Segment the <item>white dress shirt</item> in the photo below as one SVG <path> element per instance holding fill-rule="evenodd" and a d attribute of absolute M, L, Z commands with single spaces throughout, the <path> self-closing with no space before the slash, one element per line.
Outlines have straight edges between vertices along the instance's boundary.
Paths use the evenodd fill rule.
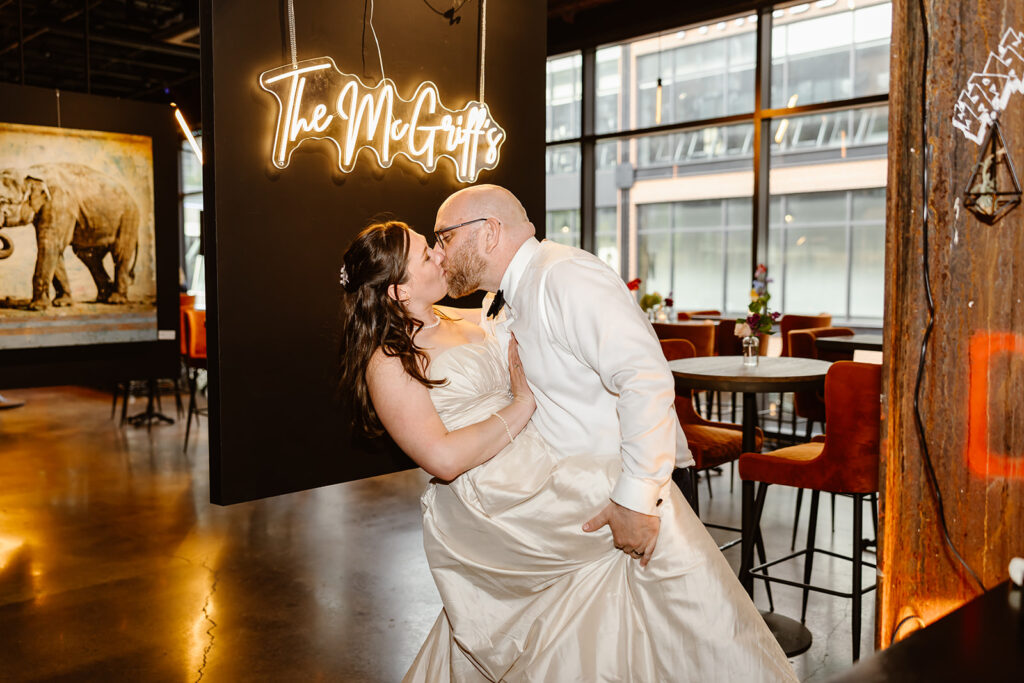
<path fill-rule="evenodd" d="M 506 351 L 510 332 L 516 335 L 527 378 L 538 404 L 532 421 L 560 457 L 592 453 L 621 453 L 622 471 L 610 497 L 616 503 L 643 514 L 657 514 L 656 506 L 675 466 L 688 467 L 694 463 L 674 409 L 674 382 L 654 330 L 619 276 L 597 257 L 580 249 L 531 238 L 520 247 L 503 276 L 500 287 L 507 302 L 494 328 Z M 489 295 L 483 303 L 485 313 L 493 296 Z"/>

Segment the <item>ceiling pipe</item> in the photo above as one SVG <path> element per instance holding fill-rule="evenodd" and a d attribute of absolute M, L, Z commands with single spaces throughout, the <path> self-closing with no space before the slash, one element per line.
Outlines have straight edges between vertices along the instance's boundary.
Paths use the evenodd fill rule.
<path fill-rule="evenodd" d="M 191 49 L 149 44 L 136 41 L 94 35 L 89 38 L 93 43 L 104 44 L 164 54 L 189 59 L 199 60 L 200 54 L 199 49 L 191 50 Z M 73 38 L 81 37 L 80 33 L 72 30 L 61 28 L 50 28 L 49 32 L 62 37 Z"/>

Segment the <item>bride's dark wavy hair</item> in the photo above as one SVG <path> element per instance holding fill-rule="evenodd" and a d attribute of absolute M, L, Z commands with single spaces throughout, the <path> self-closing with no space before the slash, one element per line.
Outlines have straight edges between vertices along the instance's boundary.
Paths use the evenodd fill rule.
<path fill-rule="evenodd" d="M 410 316 L 402 305 L 389 295 L 389 288 L 406 282 L 410 234 L 410 227 L 401 221 L 389 220 L 370 225 L 357 236 L 343 255 L 343 265 L 347 280 L 341 308 L 341 341 L 339 353 L 339 388 L 343 395 L 351 395 L 354 423 L 361 431 L 370 436 L 380 436 L 384 430 L 372 403 L 366 378 L 366 370 L 373 354 L 379 347 L 386 356 L 399 358 L 406 373 L 428 388 L 444 384 L 446 380 L 431 380 L 424 373 L 430 359 L 412 338 L 424 324 Z"/>

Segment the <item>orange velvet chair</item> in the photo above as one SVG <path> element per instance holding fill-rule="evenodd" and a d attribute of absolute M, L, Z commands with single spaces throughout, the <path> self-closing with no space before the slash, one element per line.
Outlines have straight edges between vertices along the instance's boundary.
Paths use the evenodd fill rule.
<path fill-rule="evenodd" d="M 781 334 L 782 342 L 781 357 L 791 356 L 789 341 L 789 336 L 791 331 L 812 328 L 827 327 L 831 325 L 832 315 L 825 313 L 818 315 L 783 315 L 779 322 L 779 330 Z M 786 402 L 784 394 L 780 394 L 777 415 L 777 432 L 781 435 Z M 791 422 L 793 429 L 790 441 L 795 444 L 797 440 L 795 430 L 795 418 L 791 410 Z"/>
<path fill-rule="evenodd" d="M 691 342 L 695 349 L 696 357 L 715 356 L 715 337 L 717 325 L 709 321 L 679 323 L 652 323 L 658 338 L 662 340 L 669 339 L 685 339 Z M 711 417 L 713 405 L 713 394 L 704 392 L 698 392 L 698 406 L 700 402 L 700 394 L 705 397 L 703 408 L 706 417 Z"/>
<path fill-rule="evenodd" d="M 668 323 L 652 323 L 656 334 L 660 340 L 673 339 L 684 339 L 690 341 L 694 348 L 697 357 L 711 356 L 715 354 L 715 339 L 716 325 L 712 322 L 688 322 L 684 324 Z"/>
<path fill-rule="evenodd" d="M 824 327 L 796 330 L 789 332 L 789 350 L 792 357 L 826 360 L 830 362 L 853 359 L 853 353 L 822 351 L 817 350 L 816 340 L 821 337 L 851 336 L 855 333 L 851 328 L 839 327 Z M 808 390 L 795 393 L 792 421 L 792 432 L 796 434 L 796 421 L 799 416 L 806 420 L 805 440 L 810 441 L 815 421 L 820 424 L 825 432 L 825 406 L 823 393 L 816 390 Z M 797 496 L 791 549 L 795 548 L 795 544 L 799 518 L 803 497 L 803 489 L 799 489 Z M 833 533 L 835 528 L 835 494 L 831 495 L 831 526 Z M 872 496 L 872 505 L 877 505 L 876 497 Z"/>
<path fill-rule="evenodd" d="M 185 318 L 185 324 L 183 328 L 183 340 L 186 348 L 185 359 L 189 375 L 189 383 L 190 399 L 187 418 L 185 440 L 183 450 L 187 449 L 193 415 L 199 422 L 199 416 L 206 413 L 205 409 L 200 409 L 197 404 L 197 382 L 199 369 L 207 369 L 206 318 L 206 312 L 193 309 L 189 309 L 184 312 Z"/>
<path fill-rule="evenodd" d="M 815 316 L 809 315 L 783 315 L 779 322 L 779 328 L 782 338 L 782 348 L 781 355 L 784 357 L 790 356 L 789 348 L 789 333 L 795 330 L 800 330 L 814 328 L 829 327 L 832 322 L 832 315 L 824 313 Z"/>
<path fill-rule="evenodd" d="M 852 361 L 852 353 L 846 354 L 834 352 L 819 352 L 815 343 L 818 338 L 848 336 L 854 335 L 854 329 L 842 327 L 823 327 L 790 331 L 788 342 L 790 356 L 802 358 L 826 360 L 833 362 L 841 360 Z M 795 392 L 794 399 L 794 412 L 793 427 L 795 432 L 796 417 L 804 417 L 807 421 L 806 440 L 810 440 L 814 422 L 820 423 L 824 432 L 825 420 L 825 406 L 823 393 L 815 390 Z"/>
<path fill-rule="evenodd" d="M 876 566 L 862 560 L 864 541 L 862 537 L 863 498 L 878 491 L 880 448 L 880 422 L 881 366 L 840 360 L 828 370 L 825 387 L 825 400 L 828 417 L 828 432 L 810 442 L 765 453 L 744 453 L 739 460 L 740 477 L 745 481 L 759 482 L 754 507 L 754 526 L 758 528 L 768 485 L 775 484 L 813 490 L 806 548 L 749 570 L 752 577 L 803 588 L 801 622 L 805 620 L 809 591 L 824 592 L 836 596 L 852 598 L 852 619 L 853 659 L 859 659 L 862 594 L 875 588 L 862 589 L 862 566 Z M 821 492 L 848 494 L 853 498 L 853 555 L 849 557 L 814 547 L 819 496 Z M 851 592 L 847 593 L 809 585 L 815 552 L 853 561 Z M 765 570 L 771 566 L 801 556 L 805 557 L 803 583 L 768 576 Z"/>

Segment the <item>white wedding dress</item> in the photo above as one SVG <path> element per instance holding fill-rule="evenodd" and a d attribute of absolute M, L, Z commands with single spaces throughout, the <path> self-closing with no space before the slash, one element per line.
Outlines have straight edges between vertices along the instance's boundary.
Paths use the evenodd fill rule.
<path fill-rule="evenodd" d="M 717 547 L 675 485 L 660 507 L 661 528 L 654 556 L 646 568 L 614 547 L 609 527 L 587 534 L 580 527 L 605 506 L 622 466 L 619 457 L 587 456 L 560 458 L 530 424 L 493 459 L 446 483 L 434 479 L 422 498 L 425 549 L 444 607 L 404 680 L 408 682 L 539 682 L 796 681 L 793 669 Z M 484 341 L 456 347 L 437 355 L 430 367 L 430 377 L 450 382 L 431 391 L 433 404 L 450 431 L 485 419 L 510 401 L 507 361 L 496 338 L 488 334 Z"/>

